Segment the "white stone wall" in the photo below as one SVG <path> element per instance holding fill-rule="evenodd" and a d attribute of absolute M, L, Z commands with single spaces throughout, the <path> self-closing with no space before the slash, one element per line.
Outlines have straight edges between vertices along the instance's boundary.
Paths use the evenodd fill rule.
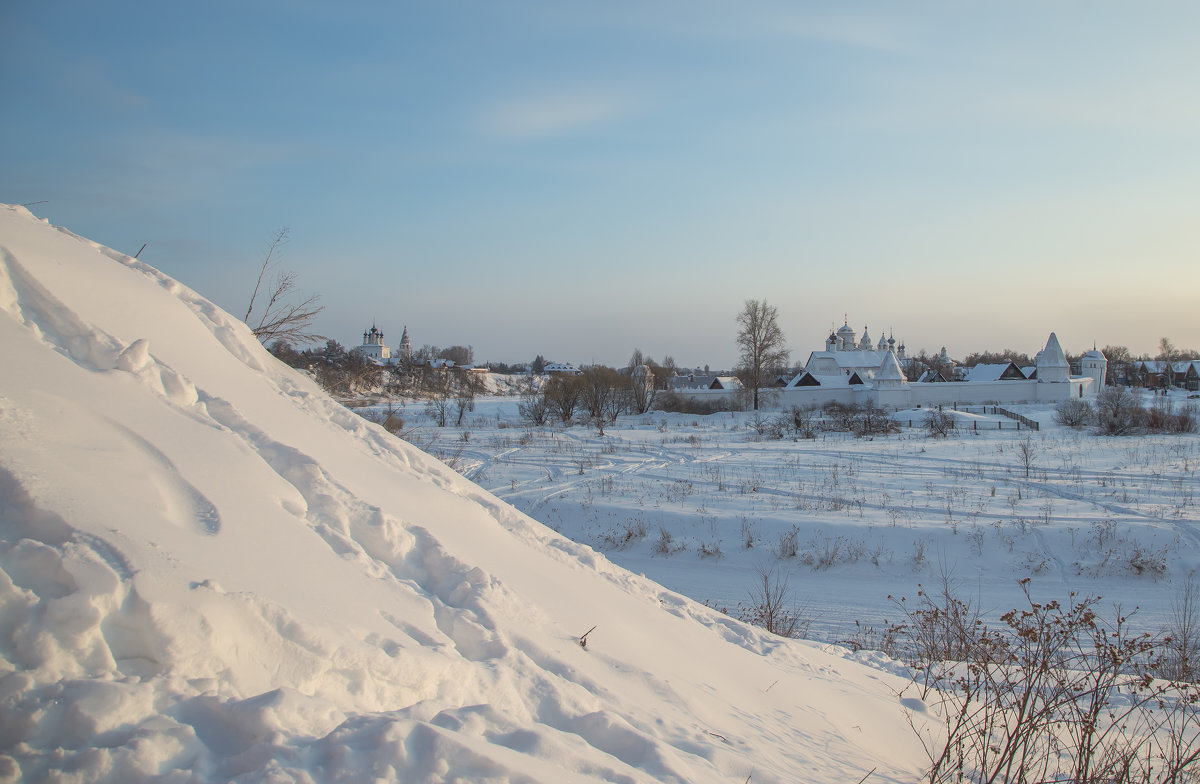
<path fill-rule="evenodd" d="M 821 387 L 806 387 L 764 390 L 767 402 L 764 408 L 779 409 L 796 407 L 822 406 L 830 401 L 848 404 L 872 402 L 882 407 L 894 410 L 935 406 L 1036 403 L 1043 402 L 1055 403 L 1071 398 L 1087 397 L 1096 394 L 1095 379 L 1075 376 L 1066 382 L 1040 383 L 1035 380 L 1023 381 L 908 383 L 897 389 L 875 389 L 869 386 Z M 703 400 L 733 399 L 732 390 L 679 390 L 680 394 Z"/>

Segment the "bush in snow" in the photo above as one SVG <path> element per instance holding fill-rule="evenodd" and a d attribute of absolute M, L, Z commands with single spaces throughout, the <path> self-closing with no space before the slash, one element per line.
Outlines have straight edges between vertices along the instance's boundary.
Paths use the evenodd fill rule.
<path fill-rule="evenodd" d="M 929 437 L 946 437 L 957 430 L 957 421 L 953 414 L 942 409 L 927 409 L 924 429 Z"/>
<path fill-rule="evenodd" d="M 1133 632 L 1127 616 L 1100 617 L 1097 598 L 1071 598 L 1069 604 L 1033 601 L 1027 579 L 1022 584 L 1027 606 L 1004 613 L 998 625 L 988 625 L 951 592 L 935 598 L 924 596 L 919 607 L 905 614 L 913 629 L 915 683 L 921 698 L 901 698 L 905 705 L 940 716 L 936 732 L 912 722 L 932 764 L 925 778 L 932 784 L 944 782 L 1192 782 L 1200 771 L 1200 685 L 1154 678 L 1164 651 L 1150 635 Z M 925 634 L 938 635 L 933 645 L 923 648 Z"/>
<path fill-rule="evenodd" d="M 1102 390 L 1096 397 L 1096 410 L 1097 424 L 1100 432 L 1107 435 L 1124 435 L 1132 433 L 1144 422 L 1145 412 L 1134 393 L 1126 387 L 1110 386 Z"/>
<path fill-rule="evenodd" d="M 799 638 L 808 635 L 812 620 L 807 614 L 805 606 L 798 604 L 792 599 L 788 576 L 780 573 L 775 567 L 768 568 L 760 567 L 757 571 L 757 579 L 750 593 L 750 604 L 738 606 L 737 616 L 741 620 L 759 626 L 774 634 L 791 638 Z"/>
<path fill-rule="evenodd" d="M 1094 416 L 1094 412 L 1089 402 L 1084 400 L 1072 398 L 1061 402 L 1055 407 L 1055 420 L 1058 424 L 1074 428 L 1080 428 L 1090 423 Z"/>

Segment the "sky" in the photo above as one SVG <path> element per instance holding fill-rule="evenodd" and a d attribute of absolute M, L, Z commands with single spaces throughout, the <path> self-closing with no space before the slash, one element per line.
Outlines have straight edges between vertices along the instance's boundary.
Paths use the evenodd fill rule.
<path fill-rule="evenodd" d="M 142 258 L 240 317 L 271 236 L 288 228 L 279 263 L 326 306 L 315 329 L 352 347 L 373 322 L 395 347 L 405 326 L 415 346 L 471 345 L 477 361 L 549 360 L 624 365 L 634 349 L 687 366 L 731 367 L 736 361 L 735 316 L 748 298 L 774 304 L 795 361 L 803 361 L 843 319 L 877 339 L 885 330 L 914 350 L 947 348 L 952 356 L 1009 348 L 1033 354 L 1054 330 L 1069 353 L 1113 343 L 1151 354 L 1165 335 L 1178 347 L 1200 348 L 1200 267 L 1193 258 L 1200 241 L 1200 5 L 1174 2 L 832 3 L 784 2 L 319 2 L 295 0 L 191 3 L 62 1 L 0 4 L 0 198 L 111 247 Z"/>

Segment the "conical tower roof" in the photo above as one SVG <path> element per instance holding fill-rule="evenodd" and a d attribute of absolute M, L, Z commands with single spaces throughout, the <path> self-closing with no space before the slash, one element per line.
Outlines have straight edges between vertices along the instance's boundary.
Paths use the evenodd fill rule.
<path fill-rule="evenodd" d="M 1048 367 L 1069 368 L 1069 363 L 1055 333 L 1051 332 L 1045 348 L 1040 354 L 1037 361 L 1037 368 Z"/>
<path fill-rule="evenodd" d="M 874 377 L 874 381 L 907 381 L 903 373 L 894 354 L 890 351 L 885 353 L 884 357 Z"/>

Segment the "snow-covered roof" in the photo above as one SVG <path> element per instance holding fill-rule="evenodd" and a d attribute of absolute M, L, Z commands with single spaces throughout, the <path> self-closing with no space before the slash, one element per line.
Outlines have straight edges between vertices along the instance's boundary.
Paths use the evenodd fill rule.
<path fill-rule="evenodd" d="M 1200 360 L 1182 360 L 1169 363 L 1171 371 L 1176 374 L 1184 374 L 1188 372 L 1189 368 L 1195 368 L 1196 372 L 1200 374 Z M 1167 371 L 1168 363 L 1160 360 L 1144 361 L 1139 364 L 1148 372 L 1153 373 L 1164 373 Z"/>
<path fill-rule="evenodd" d="M 986 363 L 977 365 L 967 369 L 963 378 L 967 382 L 980 382 L 1004 380 L 1025 380 L 1026 376 L 1012 361 L 1003 363 Z"/>
<path fill-rule="evenodd" d="M 906 379 L 894 354 L 889 351 L 884 351 L 885 356 L 876 372 L 874 378 L 878 381 L 905 381 Z"/>
<path fill-rule="evenodd" d="M 802 386 L 812 386 L 812 381 L 816 381 L 818 386 L 825 387 L 844 387 L 849 385 L 852 376 L 844 373 L 824 374 L 801 371 L 787 384 L 788 388 L 794 388 Z M 807 376 L 809 383 L 801 383 Z"/>
<path fill-rule="evenodd" d="M 1064 352 L 1055 333 L 1052 332 L 1043 351 L 1039 353 L 1036 363 L 1037 367 L 1042 368 L 1047 368 L 1051 367 L 1060 368 L 1069 368 L 1069 364 L 1067 360 Z"/>
<path fill-rule="evenodd" d="M 868 370 L 873 371 L 879 367 L 883 360 L 885 354 L 891 353 L 889 349 L 880 350 L 873 349 L 869 350 L 852 350 L 836 351 L 820 350 L 811 352 L 805 367 L 816 372 L 827 372 L 835 367 L 844 370 Z"/>
<path fill-rule="evenodd" d="M 668 379 L 668 382 L 673 389 L 701 389 L 708 388 L 717 376 L 713 375 L 693 374 L 673 376 Z"/>

